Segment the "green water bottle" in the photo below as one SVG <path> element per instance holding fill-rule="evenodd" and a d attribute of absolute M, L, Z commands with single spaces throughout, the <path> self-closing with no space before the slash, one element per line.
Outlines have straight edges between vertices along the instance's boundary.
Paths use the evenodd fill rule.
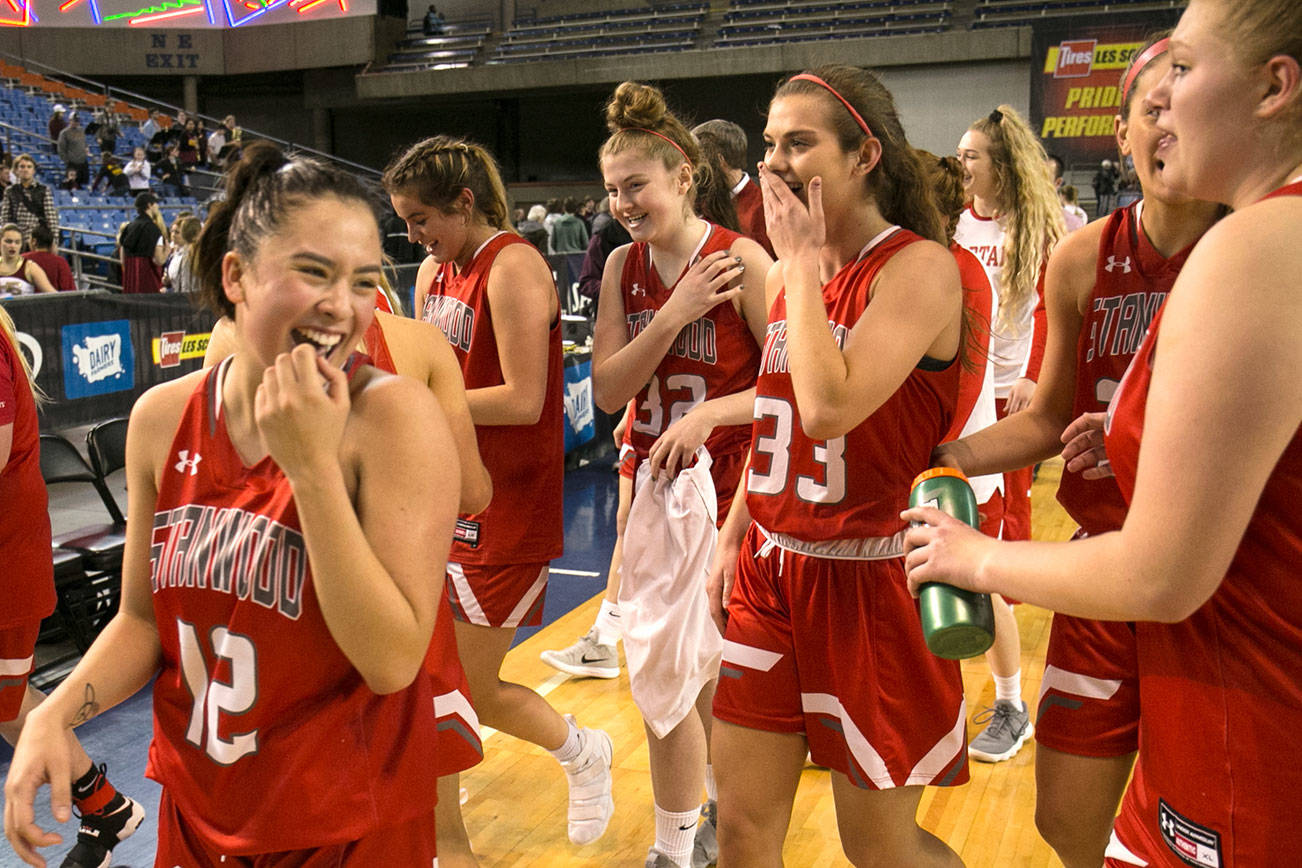
<path fill-rule="evenodd" d="M 960 660 L 977 656 L 985 652 L 994 642 L 994 615 L 989 595 L 976 593 L 938 582 L 929 582 L 919 586 L 919 603 L 922 628 L 927 647 L 940 658 Z M 950 467 L 935 467 L 920 474 L 913 480 L 909 507 L 924 506 L 934 507 L 976 529 L 981 526 L 976 498 L 966 477 L 960 470 Z"/>

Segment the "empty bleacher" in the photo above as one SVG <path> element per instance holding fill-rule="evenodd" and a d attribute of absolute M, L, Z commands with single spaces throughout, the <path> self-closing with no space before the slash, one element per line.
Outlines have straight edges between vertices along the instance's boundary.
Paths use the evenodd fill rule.
<path fill-rule="evenodd" d="M 917 33 L 939 32 L 949 28 L 954 5 L 946 0 L 861 0 L 857 2 L 827 2 L 823 0 L 732 0 L 714 42 L 715 47 L 733 47 Z"/>
<path fill-rule="evenodd" d="M 566 59 L 687 50 L 695 47 L 708 7 L 707 2 L 676 2 L 602 12 L 579 13 L 543 18 L 519 15 L 494 49 L 488 63 L 509 63 L 547 59 Z"/>
<path fill-rule="evenodd" d="M 410 25 L 406 36 L 394 51 L 390 53 L 383 68 L 387 71 L 405 71 L 429 69 L 444 69 L 470 66 L 480 59 L 479 55 L 492 31 L 490 16 L 472 21 L 465 21 L 445 24 L 442 33 L 432 36 L 425 36 L 421 22 L 414 22 Z"/>
<path fill-rule="evenodd" d="M 1050 2 L 1028 2 L 1024 0 L 978 0 L 972 25 L 973 29 L 1025 26 L 1044 18 L 1126 12 L 1164 10 L 1181 8 L 1187 4 L 1187 0 L 1054 0 Z"/>

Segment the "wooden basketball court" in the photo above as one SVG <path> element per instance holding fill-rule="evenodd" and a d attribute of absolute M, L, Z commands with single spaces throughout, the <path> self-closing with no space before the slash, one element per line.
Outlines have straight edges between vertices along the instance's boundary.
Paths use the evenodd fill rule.
<path fill-rule="evenodd" d="M 615 813 L 605 837 L 584 849 L 570 845 L 566 837 L 566 785 L 561 770 L 550 756 L 535 746 L 486 730 L 485 760 L 461 778 L 469 797 L 462 811 L 479 860 L 484 867 L 569 865 L 599 868 L 615 865 L 641 865 L 654 838 L 653 801 L 642 720 L 631 698 L 626 672 L 617 680 L 577 679 L 558 673 L 538 660 L 542 650 L 567 646 L 591 626 L 599 601 L 598 595 L 509 652 L 502 677 L 539 689 L 559 711 L 573 713 L 582 725 L 606 728 L 614 742 Z M 970 761 L 971 783 L 959 788 L 929 788 L 920 803 L 919 822 L 955 849 L 968 866 L 1032 868 L 1062 865 L 1037 833 L 1034 824 L 1034 743 L 1029 743 L 1013 760 L 993 765 Z M 785 849 L 786 864 L 801 867 L 848 865 L 839 845 L 828 772 L 809 767 L 803 773 Z M 1015 608 L 1021 632 L 1024 701 L 1035 706 L 1047 647 L 1050 613 L 1024 604 Z M 1043 466 L 1033 491 L 1035 538 L 1064 541 L 1076 527 L 1054 499 L 1062 464 L 1056 460 Z M 994 686 L 983 658 L 962 664 L 969 715 L 993 703 Z"/>

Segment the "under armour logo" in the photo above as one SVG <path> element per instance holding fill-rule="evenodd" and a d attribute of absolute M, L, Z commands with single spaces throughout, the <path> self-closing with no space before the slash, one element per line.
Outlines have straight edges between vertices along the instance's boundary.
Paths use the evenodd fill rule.
<path fill-rule="evenodd" d="M 1173 818 L 1164 815 L 1160 819 L 1160 824 L 1166 836 L 1170 837 L 1174 837 L 1176 833 L 1175 824 Z"/>
<path fill-rule="evenodd" d="M 188 450 L 180 450 L 178 453 L 178 461 L 175 465 L 175 470 L 183 474 L 188 469 L 191 476 L 197 476 L 197 466 L 202 459 L 201 454 L 196 452 L 193 458 L 188 457 L 190 454 Z"/>
<path fill-rule="evenodd" d="M 1107 264 L 1104 269 L 1110 273 L 1116 268 L 1121 268 L 1124 274 L 1129 274 L 1132 270 L 1130 257 L 1128 255 L 1123 261 L 1118 262 L 1113 255 L 1109 255 Z"/>
<path fill-rule="evenodd" d="M 634 282 L 631 292 L 631 295 L 635 296 L 640 295 L 645 296 L 647 291 L 636 282 Z"/>

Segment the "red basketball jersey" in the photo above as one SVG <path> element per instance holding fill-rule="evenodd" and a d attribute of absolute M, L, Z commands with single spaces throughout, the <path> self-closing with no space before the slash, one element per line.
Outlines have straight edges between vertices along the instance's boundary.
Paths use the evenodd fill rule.
<path fill-rule="evenodd" d="M 1302 723 L 1302 584 L 1296 568 L 1302 557 L 1302 427 L 1281 456 L 1266 485 L 1226 575 L 1211 598 L 1190 617 L 1176 624 L 1138 623 L 1136 627 L 1141 694 L 1140 766 L 1144 773 L 1128 791 L 1116 829 L 1123 843 L 1148 855 L 1161 854 L 1161 865 L 1275 865 L 1302 851 L 1302 824 L 1296 823 L 1295 808 L 1302 785 L 1302 769 L 1296 761 L 1296 736 Z M 1162 311 L 1158 313 L 1112 402 L 1105 445 L 1123 495 L 1132 497 Z M 1301 182 L 1272 195 L 1302 195 Z"/>
<path fill-rule="evenodd" d="M 493 499 L 484 511 L 459 517 L 451 562 L 485 564 L 539 563 L 561 556 L 563 544 L 563 485 L 564 463 L 562 358 L 559 313 L 549 332 L 546 396 L 538 422 L 527 426 L 476 426 L 478 447 L 493 484 Z M 527 240 L 504 231 L 486 241 L 459 274 L 452 263 L 444 263 L 436 273 L 426 298 L 422 318 L 441 327 L 458 357 L 467 391 L 504 384 L 487 289 L 490 270 L 498 253 L 508 245 L 523 244 L 537 256 L 541 256 Z"/>
<path fill-rule="evenodd" d="M 375 830 L 429 811 L 435 802 L 433 693 L 424 668 L 408 688 L 382 697 L 373 693 L 330 636 L 315 596 L 312 573 L 290 484 L 269 456 L 246 468 L 230 441 L 219 405 L 226 362 L 206 374 L 188 401 L 161 477 L 150 547 L 153 600 L 162 654 L 153 697 L 155 736 L 150 748 L 148 775 L 162 784 L 209 846 L 235 855 L 309 848 L 355 840 Z"/>
<path fill-rule="evenodd" d="M 17 347 L 0 330 L 0 426 L 12 425 L 12 442 L 8 460 L 0 469 L 0 544 L 4 565 L 0 570 L 0 593 L 4 601 L 0 608 L 0 628 L 45 618 L 55 609 L 55 598 L 51 552 L 51 526 L 47 506 L 47 493 L 40 467 L 39 425 L 36 407 Z"/>
<path fill-rule="evenodd" d="M 1075 419 L 1084 413 L 1104 411 L 1188 256 L 1193 245 L 1166 259 L 1156 250 L 1146 236 L 1140 222 L 1142 200 L 1112 213 L 1103 229 L 1096 266 L 1096 278 L 1089 308 L 1082 324 L 1077 347 L 1077 373 L 1072 415 Z M 1086 480 L 1078 473 L 1063 473 L 1056 497 L 1072 518 L 1091 536 L 1122 527 L 1127 506 L 1114 479 Z"/>
<path fill-rule="evenodd" d="M 659 364 L 649 383 L 637 394 L 637 412 L 628 425 L 628 438 L 639 461 L 647 459 L 650 447 L 669 425 L 703 401 L 744 391 L 754 386 L 759 364 L 759 349 L 749 328 L 730 301 L 719 304 L 703 316 L 684 328 Z M 644 329 L 672 294 L 674 285 L 666 288 L 653 264 L 651 246 L 639 242 L 631 245 L 620 277 L 629 341 Z M 750 440 L 750 425 L 717 426 L 704 443 L 713 457 L 744 451 Z M 683 272 L 709 253 L 727 250 L 740 235 L 707 222 L 707 231 Z"/>
<path fill-rule="evenodd" d="M 959 363 L 957 358 L 946 363 L 923 358 L 897 390 L 876 411 L 847 434 L 829 441 L 815 441 L 804 435 L 789 373 L 786 348 L 786 302 L 783 288 L 772 305 L 758 381 L 747 502 L 752 517 L 761 527 L 808 541 L 892 536 L 906 526 L 898 515 L 906 507 L 912 478 L 930 466 L 931 452 L 951 423 L 957 398 Z M 895 253 L 921 238 L 911 232 L 894 226 L 871 241 L 855 261 L 846 265 L 822 289 L 830 327 L 841 347 L 870 302 L 871 285 L 879 270 Z"/>
<path fill-rule="evenodd" d="M 739 225 L 743 234 L 759 243 L 770 256 L 774 255 L 772 244 L 767 234 L 767 229 L 763 206 L 762 191 L 756 182 L 746 174 L 743 180 L 734 191 L 733 198 Z"/>

